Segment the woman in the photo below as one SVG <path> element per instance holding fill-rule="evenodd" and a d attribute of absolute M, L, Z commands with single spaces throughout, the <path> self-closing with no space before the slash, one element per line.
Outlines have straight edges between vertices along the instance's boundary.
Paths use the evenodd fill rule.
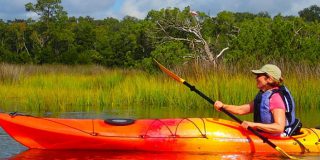
<path fill-rule="evenodd" d="M 241 124 L 243 128 L 251 127 L 260 131 L 264 132 L 269 133 L 276 136 L 285 135 L 292 135 L 292 127 L 295 121 L 294 101 L 290 93 L 286 87 L 282 85 L 283 79 L 281 76 L 281 70 L 275 65 L 269 64 L 265 64 L 260 70 L 251 70 L 256 76 L 256 83 L 258 89 L 260 90 L 253 101 L 247 104 L 241 105 L 240 106 L 234 105 L 225 104 L 220 101 L 215 102 L 214 106 L 218 111 L 222 107 L 226 110 L 234 114 L 242 115 L 250 113 L 254 113 L 254 122 L 245 121 Z"/>

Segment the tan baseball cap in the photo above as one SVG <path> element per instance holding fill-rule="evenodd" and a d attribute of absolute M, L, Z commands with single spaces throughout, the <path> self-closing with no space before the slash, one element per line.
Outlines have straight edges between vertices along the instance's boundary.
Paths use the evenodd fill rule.
<path fill-rule="evenodd" d="M 252 73 L 257 74 L 264 74 L 264 73 L 269 75 L 270 76 L 271 76 L 276 80 L 280 81 L 281 77 L 281 70 L 275 65 L 271 64 L 267 64 L 265 65 L 261 68 L 257 70 L 251 70 Z"/>

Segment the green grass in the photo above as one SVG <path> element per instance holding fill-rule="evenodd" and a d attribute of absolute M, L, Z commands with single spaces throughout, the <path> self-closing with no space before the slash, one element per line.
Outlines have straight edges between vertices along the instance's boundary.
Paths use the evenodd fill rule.
<path fill-rule="evenodd" d="M 152 113 L 155 117 L 168 116 L 174 116 L 174 112 L 180 112 L 179 115 L 184 116 L 208 116 L 216 113 L 210 109 L 211 105 L 194 93 L 190 92 L 188 88 L 178 83 L 163 73 L 155 74 L 149 74 L 145 72 L 137 70 L 113 69 L 106 69 L 100 66 L 74 66 L 52 65 L 39 66 L 27 65 L 16 65 L 2 64 L 0 67 L 1 78 L 0 79 L 0 108 L 4 111 L 16 111 L 37 113 L 50 112 L 103 112 L 107 110 L 111 112 L 118 109 L 122 109 L 127 114 L 137 114 L 142 117 L 150 110 L 163 113 Z M 190 83 L 194 85 L 214 100 L 220 100 L 226 103 L 235 104 L 241 104 L 246 103 L 252 100 L 257 92 L 255 84 L 255 76 L 248 71 L 251 69 L 241 68 L 242 69 L 224 67 L 213 69 L 211 66 L 201 67 L 193 65 L 175 69 L 173 70 Z M 285 83 L 290 89 L 295 98 L 297 105 L 297 110 L 300 112 L 304 110 L 320 109 L 320 99 L 319 74 L 308 73 L 311 71 L 291 70 L 287 69 L 290 73 L 285 72 L 286 77 Z"/>

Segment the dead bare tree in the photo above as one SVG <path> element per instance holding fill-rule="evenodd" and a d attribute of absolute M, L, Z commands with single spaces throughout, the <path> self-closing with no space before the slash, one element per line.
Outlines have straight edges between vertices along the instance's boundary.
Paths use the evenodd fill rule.
<path fill-rule="evenodd" d="M 200 54 L 199 56 L 203 59 L 212 63 L 216 66 L 219 58 L 225 53 L 225 51 L 229 49 L 229 47 L 228 46 L 222 49 L 219 53 L 215 53 L 211 50 L 210 45 L 207 41 L 203 36 L 201 32 L 202 28 L 202 25 L 197 17 L 196 18 L 197 14 L 195 14 L 194 10 L 193 12 L 189 12 L 193 15 L 190 17 L 186 18 L 182 21 L 178 21 L 177 18 L 159 19 L 161 20 L 156 21 L 157 26 L 158 26 L 160 31 L 163 33 L 161 38 L 167 40 L 185 41 L 189 43 L 190 43 L 191 48 L 196 52 L 197 49 Z M 177 36 L 170 33 L 173 29 L 174 30 L 182 32 L 184 36 Z M 195 56 L 195 57 L 200 58 L 196 56 Z"/>

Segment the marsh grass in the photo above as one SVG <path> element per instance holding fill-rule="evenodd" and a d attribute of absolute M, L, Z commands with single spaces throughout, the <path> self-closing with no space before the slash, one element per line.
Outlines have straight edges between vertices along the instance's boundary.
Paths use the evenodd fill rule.
<path fill-rule="evenodd" d="M 111 111 L 121 108 L 129 115 L 133 113 L 143 116 L 148 110 L 152 110 L 154 116 L 159 116 L 164 114 L 168 116 L 173 116 L 174 112 L 181 112 L 181 116 L 206 116 L 216 113 L 210 109 L 211 105 L 194 93 L 190 92 L 188 88 L 176 82 L 163 73 L 151 74 L 138 70 L 120 69 L 107 69 L 100 66 L 76 66 L 54 65 L 35 66 L 33 65 L 17 65 L 1 64 L 0 69 L 0 106 L 3 111 L 17 111 L 38 113 L 39 112 L 102 112 L 106 110 Z M 242 68 L 223 66 L 216 68 L 209 65 L 205 66 L 200 66 L 193 64 L 187 64 L 179 68 L 172 69 L 177 74 L 195 86 L 214 100 L 221 100 L 226 103 L 239 104 L 247 103 L 252 100 L 257 92 L 255 85 L 255 77 L 249 71 L 252 66 L 246 68 Z M 285 74 L 286 80 L 285 84 L 289 87 L 296 100 L 298 110 L 302 110 L 319 108 L 320 105 L 319 68 L 298 67 L 296 68 L 287 68 L 283 71 Z"/>

